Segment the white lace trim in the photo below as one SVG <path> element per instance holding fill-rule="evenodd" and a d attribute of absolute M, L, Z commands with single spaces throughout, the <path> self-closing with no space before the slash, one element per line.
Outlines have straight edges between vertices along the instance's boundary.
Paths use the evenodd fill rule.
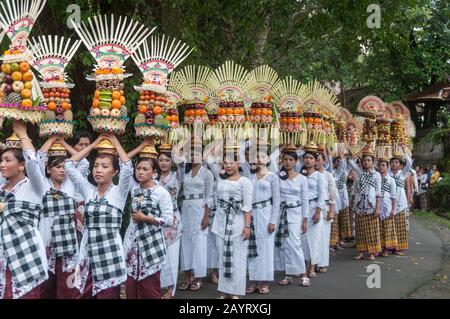
<path fill-rule="evenodd" d="M 88 242 L 88 236 L 87 231 L 84 231 L 81 242 L 80 249 L 77 260 L 75 269 L 74 286 L 83 294 L 89 275 L 90 270 L 89 257 L 87 248 Z M 127 277 L 126 274 L 120 277 L 96 282 L 92 276 L 93 285 L 92 296 L 94 296 L 98 293 L 104 290 L 115 287 L 121 284 L 126 281 Z M 119 236 L 119 241 L 121 244 L 120 234 L 116 234 Z M 125 268 L 125 265 L 122 266 Z"/>
<path fill-rule="evenodd" d="M 158 264 L 148 268 L 142 263 L 139 264 L 139 271 L 138 268 L 138 247 L 136 237 L 136 224 L 133 222 L 131 222 L 126 232 L 124 240 L 124 252 L 126 260 L 126 268 L 128 276 L 140 281 L 156 273 L 161 270 L 164 264 Z"/>

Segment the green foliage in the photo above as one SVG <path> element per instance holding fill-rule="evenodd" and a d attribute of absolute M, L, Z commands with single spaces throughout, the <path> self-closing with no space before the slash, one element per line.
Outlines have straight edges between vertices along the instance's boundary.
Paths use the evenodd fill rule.
<path fill-rule="evenodd" d="M 446 213 L 450 213 L 450 175 L 448 174 L 443 176 L 442 180 L 437 183 L 433 186 L 432 193 L 432 205 L 434 210 Z"/>
<path fill-rule="evenodd" d="M 316 79 L 340 90 L 365 88 L 365 93 L 377 95 L 387 101 L 401 99 L 408 93 L 422 89 L 444 79 L 446 74 L 450 74 L 450 33 L 449 28 L 450 8 L 446 0 L 418 0 L 384 1 L 379 4 L 381 9 L 381 29 L 368 29 L 366 22 L 371 13 L 366 8 L 374 2 L 370 0 L 355 1 L 351 0 L 251 0 L 247 1 L 225 0 L 126 0 L 122 1 L 102 0 L 48 0 L 45 8 L 32 32 L 32 36 L 43 34 L 54 34 L 77 37 L 74 31 L 66 28 L 67 6 L 74 3 L 80 6 L 83 20 L 92 15 L 114 13 L 128 16 L 150 27 L 157 26 L 156 34 L 165 34 L 176 37 L 196 48 L 184 64 L 196 63 L 216 67 L 229 58 L 250 69 L 260 64 L 269 64 L 277 70 L 281 77 L 290 75 L 304 82 Z M 94 85 L 85 79 L 93 65 L 93 60 L 83 45 L 66 70 L 76 86 L 72 93 L 78 129 L 90 128 L 85 119 L 90 107 Z M 136 110 L 137 96 L 132 87 L 140 82 L 140 72 L 131 60 L 126 63 L 127 71 L 135 75 L 126 80 L 127 105 L 131 115 Z M 131 145 L 135 142 L 131 123 L 125 139 Z M 347 108 L 354 109 L 358 101 L 354 99 L 343 99 Z M 0 48 L 5 50 L 7 43 L 6 38 Z"/>

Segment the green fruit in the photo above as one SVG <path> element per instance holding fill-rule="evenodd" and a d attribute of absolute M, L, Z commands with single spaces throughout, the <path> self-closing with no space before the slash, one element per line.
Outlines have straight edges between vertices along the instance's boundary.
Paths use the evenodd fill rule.
<path fill-rule="evenodd" d="M 100 102 L 99 107 L 102 109 L 106 108 L 110 109 L 112 107 L 111 104 L 112 103 L 106 102 Z"/>
<path fill-rule="evenodd" d="M 14 72 L 19 71 L 19 64 L 17 63 L 12 63 L 11 66 L 11 70 L 12 74 Z"/>
<path fill-rule="evenodd" d="M 100 92 L 100 96 L 104 95 L 108 96 L 112 96 L 112 92 L 111 91 L 101 90 Z"/>
<path fill-rule="evenodd" d="M 111 97 L 107 98 L 109 97 L 104 97 L 100 96 L 100 101 L 103 102 L 112 102 L 112 98 Z"/>

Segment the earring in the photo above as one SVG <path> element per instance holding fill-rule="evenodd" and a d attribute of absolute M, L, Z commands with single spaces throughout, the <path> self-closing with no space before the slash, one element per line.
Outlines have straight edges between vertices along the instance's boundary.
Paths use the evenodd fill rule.
<path fill-rule="evenodd" d="M 25 168 L 21 167 L 20 166 L 19 171 L 24 171 L 24 169 Z"/>

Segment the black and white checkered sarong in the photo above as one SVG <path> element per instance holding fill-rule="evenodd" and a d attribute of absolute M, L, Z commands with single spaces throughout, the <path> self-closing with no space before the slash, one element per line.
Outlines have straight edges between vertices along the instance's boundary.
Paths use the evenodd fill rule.
<path fill-rule="evenodd" d="M 0 190 L 0 202 L 5 204 L 2 215 L 0 214 L 0 236 L 2 248 L 6 258 L 8 267 L 11 272 L 13 281 L 18 289 L 34 283 L 38 284 L 47 279 L 47 271 L 44 267 L 39 248 L 39 233 L 37 229 L 39 218 L 40 206 L 29 202 L 15 200 L 14 194 Z"/>
<path fill-rule="evenodd" d="M 289 204 L 284 201 L 283 201 L 280 206 L 280 210 L 281 210 L 279 223 L 275 238 L 275 246 L 278 247 L 282 247 L 283 241 L 284 243 L 284 238 L 289 237 L 288 221 L 287 216 L 287 211 L 289 208 L 293 208 L 301 206 L 301 201 L 298 201 L 290 203 Z"/>
<path fill-rule="evenodd" d="M 148 268 L 165 262 L 166 256 L 166 252 L 164 238 L 163 229 L 147 223 L 139 223 L 137 226 L 137 242 L 139 249 L 141 261 Z M 152 202 L 149 192 L 139 188 L 134 191 L 132 201 L 132 208 L 133 212 L 140 211 L 146 215 L 152 215 L 157 218 L 161 216 L 160 206 L 156 203 Z"/>
<path fill-rule="evenodd" d="M 85 221 L 88 240 L 87 246 L 92 274 L 95 282 L 117 278 L 125 276 L 126 272 L 125 268 L 120 267 L 123 257 L 122 247 L 116 241 L 116 237 L 120 229 L 122 220 L 122 211 L 108 204 L 107 199 L 101 198 L 102 199 L 92 200 L 85 206 Z"/>
<path fill-rule="evenodd" d="M 43 198 L 42 213 L 42 217 L 48 217 L 53 218 L 52 237 L 52 242 L 56 257 L 61 257 L 70 255 L 75 253 L 77 249 L 77 234 L 73 217 L 76 207 L 76 201 L 65 193 L 52 189 L 46 193 Z"/>
<path fill-rule="evenodd" d="M 223 252 L 223 256 L 224 278 L 232 278 L 232 272 L 233 262 L 232 258 L 233 254 L 233 243 L 232 241 L 233 237 L 232 228 L 235 216 L 242 212 L 242 202 L 238 201 L 231 197 L 228 202 L 222 199 L 218 199 L 218 204 L 224 211 L 226 215 L 225 234 L 225 246 Z M 251 234 L 249 240 L 248 254 L 248 258 L 253 258 L 258 256 L 253 226 L 251 228 Z"/>

